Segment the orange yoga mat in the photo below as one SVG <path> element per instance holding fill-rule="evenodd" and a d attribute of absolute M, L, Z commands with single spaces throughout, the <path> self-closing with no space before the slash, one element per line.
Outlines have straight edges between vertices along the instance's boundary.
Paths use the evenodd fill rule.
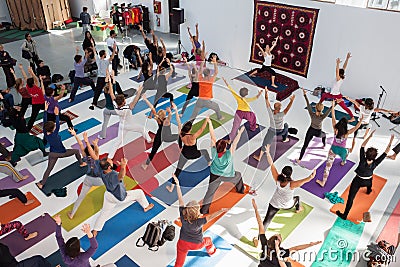
<path fill-rule="evenodd" d="M 0 222 L 3 223 L 7 223 L 13 221 L 19 217 L 41 205 L 41 204 L 37 198 L 30 192 L 29 191 L 26 195 L 28 200 L 34 200 L 34 202 L 28 205 L 25 205 L 22 203 L 16 198 L 13 199 L 0 206 Z"/>
<path fill-rule="evenodd" d="M 300 263 L 296 261 L 291 259 L 290 257 L 288 261 L 290 262 L 292 267 L 306 267 Z"/>
<path fill-rule="evenodd" d="M 366 193 L 366 187 L 360 188 L 354 200 L 353 205 L 347 218 L 347 220 L 351 221 L 357 224 L 363 220 L 363 213 L 368 211 L 383 188 L 387 181 L 386 179 L 376 175 L 373 175 L 372 191 L 368 196 Z M 344 204 L 337 204 L 333 205 L 330 211 L 334 213 L 338 210 L 344 212 L 345 207 L 349 193 L 350 185 L 349 185 L 341 196 L 344 200 Z M 374 219 L 373 214 L 371 214 L 372 220 Z"/>
<path fill-rule="evenodd" d="M 216 192 L 214 196 L 213 201 L 210 207 L 209 212 L 211 214 L 222 209 L 222 208 L 226 208 L 230 209 L 236 205 L 249 191 L 249 186 L 245 184 L 244 194 L 237 193 L 235 187 L 232 183 L 224 182 L 219 187 Z M 203 227 L 203 231 L 206 231 L 208 229 L 217 221 L 223 216 L 224 216 L 226 212 L 224 212 L 212 220 L 208 221 Z M 182 225 L 179 218 L 174 223 L 181 227 Z M 202 201 L 199 201 L 200 205 L 201 205 Z"/>
<path fill-rule="evenodd" d="M 387 222 L 379 236 L 377 240 L 377 242 L 383 240 L 387 241 L 388 242 L 392 245 L 396 245 L 398 243 L 398 239 L 399 235 L 397 234 L 398 232 L 400 220 L 400 201 L 399 201 L 396 206 L 389 218 Z"/>

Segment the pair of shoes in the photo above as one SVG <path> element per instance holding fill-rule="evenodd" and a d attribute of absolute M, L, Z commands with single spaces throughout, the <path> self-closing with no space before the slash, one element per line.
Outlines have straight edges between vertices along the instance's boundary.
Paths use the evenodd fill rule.
<path fill-rule="evenodd" d="M 94 110 L 94 105 L 92 105 L 90 106 L 89 107 L 90 110 Z"/>
<path fill-rule="evenodd" d="M 8 162 L 14 167 L 16 167 L 17 163 L 11 160 Z"/>

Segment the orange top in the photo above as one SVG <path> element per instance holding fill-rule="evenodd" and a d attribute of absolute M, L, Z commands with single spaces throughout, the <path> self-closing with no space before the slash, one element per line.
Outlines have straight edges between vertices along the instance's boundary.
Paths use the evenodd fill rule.
<path fill-rule="evenodd" d="M 213 97 L 213 84 L 215 80 L 216 79 L 212 78 L 209 80 L 205 80 L 203 76 L 201 74 L 199 77 L 199 97 L 205 99 L 212 99 Z"/>

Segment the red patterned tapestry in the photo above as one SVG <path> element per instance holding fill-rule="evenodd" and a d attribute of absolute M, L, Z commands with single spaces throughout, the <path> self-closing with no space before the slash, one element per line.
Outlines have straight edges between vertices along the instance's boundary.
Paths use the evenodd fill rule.
<path fill-rule="evenodd" d="M 257 43 L 264 48 L 267 44 L 271 46 L 273 40 L 279 35 L 279 39 L 277 45 L 272 52 L 273 56 L 272 67 L 305 77 L 307 77 L 316 25 L 319 11 L 318 9 L 307 8 L 255 0 L 254 7 L 253 36 L 250 62 L 262 64 L 264 59 L 260 50 L 256 45 Z"/>

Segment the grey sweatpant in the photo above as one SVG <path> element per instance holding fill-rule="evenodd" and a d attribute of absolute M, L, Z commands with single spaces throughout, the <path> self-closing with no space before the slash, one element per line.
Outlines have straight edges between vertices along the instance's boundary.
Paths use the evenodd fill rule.
<path fill-rule="evenodd" d="M 219 119 L 223 118 L 222 117 L 221 111 L 219 105 L 211 100 L 199 98 L 196 103 L 192 114 L 189 120 L 192 121 L 194 121 L 201 110 L 203 108 L 207 108 L 212 110 L 216 112 L 218 120 Z"/>

